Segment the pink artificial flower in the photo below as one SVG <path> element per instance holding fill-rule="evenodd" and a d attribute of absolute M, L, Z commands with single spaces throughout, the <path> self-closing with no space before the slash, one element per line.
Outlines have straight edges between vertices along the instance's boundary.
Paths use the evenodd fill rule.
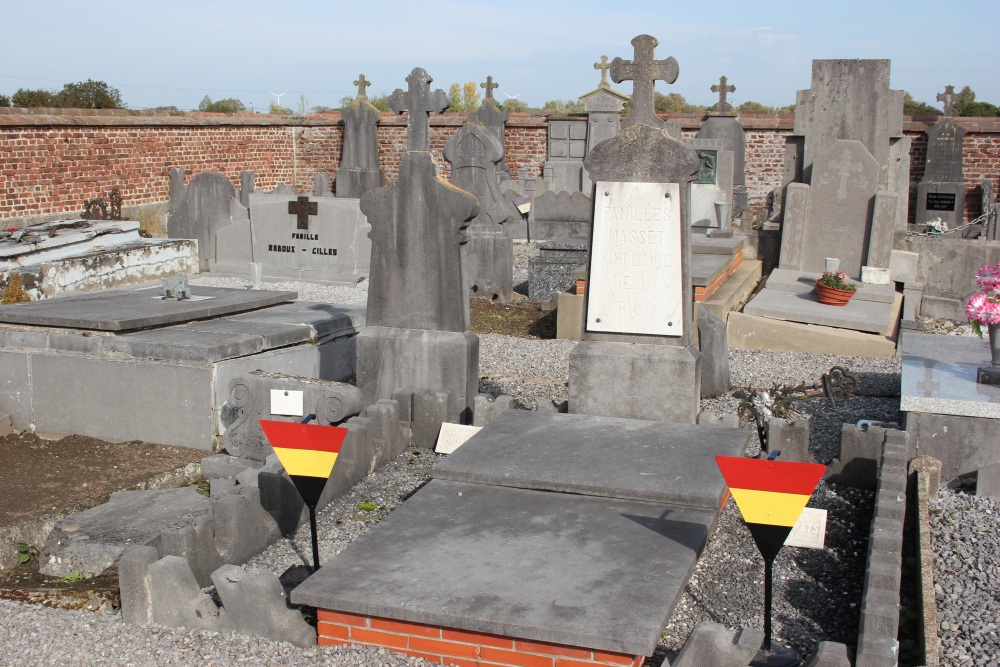
<path fill-rule="evenodd" d="M 966 313 L 970 321 L 977 322 L 981 325 L 986 324 L 1000 324 L 1000 300 L 985 293 L 981 293 L 971 296 L 967 304 Z"/>
<path fill-rule="evenodd" d="M 990 293 L 997 294 L 1000 290 L 1000 262 L 996 265 L 988 265 L 981 268 L 976 277 L 976 282 L 985 293 Z"/>

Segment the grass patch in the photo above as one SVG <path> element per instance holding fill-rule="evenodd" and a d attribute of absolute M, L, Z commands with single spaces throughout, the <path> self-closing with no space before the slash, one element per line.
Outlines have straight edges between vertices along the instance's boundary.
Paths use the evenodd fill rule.
<path fill-rule="evenodd" d="M 471 328 L 475 334 L 495 334 L 532 339 L 554 339 L 556 335 L 556 310 L 543 310 L 538 301 L 521 300 L 506 304 L 473 298 L 470 302 Z"/>

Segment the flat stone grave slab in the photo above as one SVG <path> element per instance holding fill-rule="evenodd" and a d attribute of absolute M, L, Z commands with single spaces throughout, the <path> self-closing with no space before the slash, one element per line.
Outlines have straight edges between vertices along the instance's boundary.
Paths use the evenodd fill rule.
<path fill-rule="evenodd" d="M 822 273 L 801 272 L 787 269 L 775 268 L 767 279 L 766 288 L 771 290 L 784 291 L 800 294 L 807 294 L 815 291 L 815 281 L 822 277 Z M 852 280 L 857 288 L 855 296 L 850 301 L 869 301 L 889 304 L 893 303 L 896 293 L 894 282 L 886 285 L 867 284 Z"/>
<path fill-rule="evenodd" d="M 721 237 L 710 237 L 703 233 L 696 231 L 692 231 L 691 238 L 691 249 L 692 255 L 704 254 L 717 255 L 734 255 L 745 246 L 746 240 L 746 236 L 734 234 L 733 236 L 725 238 Z"/>
<path fill-rule="evenodd" d="M 987 341 L 969 337 L 921 334 L 906 331 L 901 342 L 902 359 L 900 411 L 977 417 L 1000 418 L 1000 386 L 979 384 L 977 380 L 977 368 L 990 366 L 990 353 Z"/>
<path fill-rule="evenodd" d="M 855 297 L 845 306 L 833 306 L 819 303 L 815 294 L 769 289 L 764 289 L 745 306 L 743 312 L 747 314 L 775 319 L 840 328 L 886 335 L 891 327 L 891 320 L 896 312 L 894 304 L 861 300 Z"/>
<path fill-rule="evenodd" d="M 190 286 L 192 298 L 183 300 L 158 298 L 163 291 L 159 286 L 134 289 L 114 290 L 74 295 L 20 304 L 0 306 L 0 323 L 58 327 L 99 331 L 128 331 L 193 321 L 253 310 L 296 300 L 297 292 L 221 288 L 204 286 Z"/>
<path fill-rule="evenodd" d="M 103 246 L 116 245 L 140 239 L 139 231 L 140 223 L 135 221 L 104 221 L 76 219 L 54 221 L 27 226 L 23 233 L 0 239 L 0 261 L 17 258 L 20 263 L 26 264 L 35 263 L 25 259 L 24 255 L 35 254 L 44 255 L 45 260 L 49 260 L 86 250 L 99 245 Z M 70 246 L 70 252 L 55 254 L 42 252 Z"/>
<path fill-rule="evenodd" d="M 581 494 L 719 509 L 725 489 L 714 461 L 716 455 L 740 456 L 749 442 L 749 432 L 744 430 L 583 415 L 550 415 L 513 409 L 502 414 L 434 468 L 433 478 L 519 488 Z"/>
<path fill-rule="evenodd" d="M 712 254 L 692 254 L 689 266 L 692 283 L 695 287 L 704 287 L 710 284 L 723 273 L 731 264 L 734 258 L 730 255 Z"/>
<path fill-rule="evenodd" d="M 363 614 L 479 632 L 640 655 L 651 655 L 715 522 L 718 510 L 536 491 L 433 479 L 400 507 L 293 591 L 291 602 L 331 610 Z"/>

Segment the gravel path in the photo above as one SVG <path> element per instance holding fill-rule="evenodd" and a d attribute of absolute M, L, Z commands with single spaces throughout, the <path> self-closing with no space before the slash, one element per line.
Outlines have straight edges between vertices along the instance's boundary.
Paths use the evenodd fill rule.
<path fill-rule="evenodd" d="M 267 640 L 198 631 L 123 626 L 119 617 L 48 609 L 0 600 L 0 664 L 133 664 L 137 665 L 200 664 L 421 665 L 425 662 L 377 649 L 316 648 L 307 651 Z M 826 548 L 822 550 L 784 549 L 775 564 L 775 640 L 795 645 L 808 656 L 820 639 L 853 643 L 857 630 L 864 561 L 872 508 L 872 493 L 821 484 L 809 505 L 830 509 Z M 861 377 L 863 394 L 834 409 L 822 398 L 801 402 L 802 411 L 812 415 L 812 448 L 823 461 L 835 454 L 842 423 L 865 419 L 898 421 L 899 360 L 854 358 L 767 351 L 732 350 L 729 357 L 735 386 L 769 387 L 773 384 L 811 384 L 833 365 L 844 366 Z M 731 499 L 666 629 L 657 656 L 669 656 L 678 649 L 692 627 L 703 618 L 718 621 L 730 627 L 762 627 L 763 563 Z M 480 338 L 481 392 L 513 395 L 519 407 L 531 409 L 543 401 L 567 399 L 568 356 L 575 342 L 526 340 L 484 334 Z M 437 455 L 409 450 L 330 505 L 319 516 L 321 558 L 328 561 L 398 505 L 426 480 Z M 304 528 L 253 558 L 247 565 L 276 571 L 290 587 L 303 578 L 310 551 L 308 528 Z M 264 287 L 299 291 L 300 299 L 344 303 L 364 303 L 365 289 L 267 282 Z M 526 280 L 527 259 L 537 251 L 535 244 L 515 245 L 515 285 Z M 191 283 L 248 288 L 248 277 L 196 276 Z M 721 414 L 736 412 L 737 402 L 732 396 L 703 401 L 703 409 Z M 365 513 L 359 508 L 360 503 L 371 503 L 379 509 Z M 977 603 L 977 607 L 996 615 L 996 597 L 992 607 Z M 1000 553 L 993 531 L 992 554 Z M 973 534 L 982 543 L 985 538 L 972 527 Z"/>

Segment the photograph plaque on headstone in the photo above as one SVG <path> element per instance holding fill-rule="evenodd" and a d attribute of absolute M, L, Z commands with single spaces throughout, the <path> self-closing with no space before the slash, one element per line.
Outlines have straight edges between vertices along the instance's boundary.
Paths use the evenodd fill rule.
<path fill-rule="evenodd" d="M 677 183 L 645 183 L 597 182 L 594 208 L 595 232 L 592 244 L 589 297 L 586 321 L 588 331 L 669 336 L 680 336 L 684 333 L 681 234 L 680 189 Z"/>

